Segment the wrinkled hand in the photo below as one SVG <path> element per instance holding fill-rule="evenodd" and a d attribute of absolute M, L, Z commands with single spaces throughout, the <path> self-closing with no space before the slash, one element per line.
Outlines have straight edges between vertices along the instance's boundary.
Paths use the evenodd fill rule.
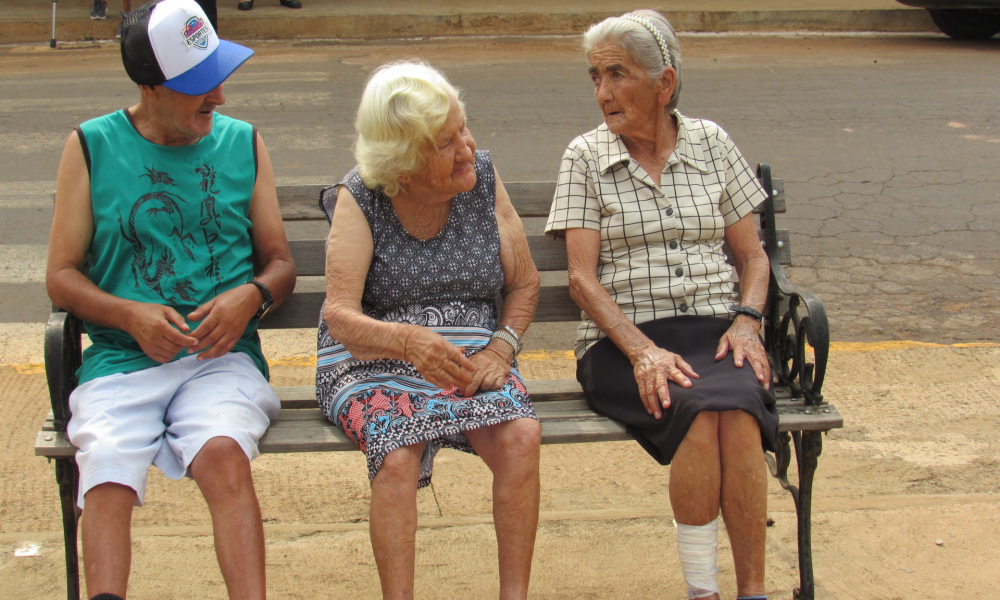
<path fill-rule="evenodd" d="M 471 382 L 476 366 L 466 357 L 460 349 L 446 340 L 439 334 L 425 327 L 412 326 L 403 341 L 403 359 L 413 364 L 419 373 L 429 382 L 445 390 L 455 387 L 465 389 Z"/>
<path fill-rule="evenodd" d="M 190 335 L 185 335 L 190 329 L 182 316 L 172 307 L 153 304 L 137 303 L 131 307 L 131 316 L 126 330 L 137 342 L 145 354 L 159 363 L 167 363 L 184 348 L 194 346 L 198 340 Z"/>
<path fill-rule="evenodd" d="M 628 356 L 633 367 L 641 398 L 648 413 L 658 419 L 662 418 L 662 410 L 670 407 L 671 403 L 667 382 L 672 381 L 685 388 L 691 387 L 692 383 L 689 378 L 699 378 L 691 366 L 678 355 L 658 347 L 651 343 Z"/>
<path fill-rule="evenodd" d="M 261 294 L 255 286 L 241 285 L 219 295 L 200 306 L 187 316 L 190 321 L 202 321 L 190 335 L 197 339 L 197 344 L 187 350 L 189 354 L 200 353 L 197 360 L 206 360 L 227 354 L 242 336 L 249 322 L 261 305 Z"/>
<path fill-rule="evenodd" d="M 744 360 L 748 360 L 760 383 L 765 389 L 769 389 L 771 378 L 769 362 L 759 336 L 757 322 L 751 318 L 744 315 L 738 315 L 720 341 L 715 359 L 722 360 L 732 349 L 735 366 L 742 368 Z"/>
<path fill-rule="evenodd" d="M 483 350 L 470 357 L 470 361 L 476 368 L 469 385 L 464 388 L 463 395 L 468 397 L 479 391 L 497 390 L 501 388 L 510 372 L 513 358 L 513 349 L 503 341 L 497 342 L 492 341 Z M 501 346 L 506 348 L 506 354 Z"/>

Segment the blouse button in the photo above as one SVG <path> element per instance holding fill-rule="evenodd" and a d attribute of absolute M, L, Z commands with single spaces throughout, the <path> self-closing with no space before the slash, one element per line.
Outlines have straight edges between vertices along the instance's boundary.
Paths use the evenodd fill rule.
<path fill-rule="evenodd" d="M 678 268 L 675 272 L 675 275 L 679 277 L 683 276 L 684 272 L 682 268 Z"/>
<path fill-rule="evenodd" d="M 688 306 L 686 303 L 682 303 L 679 307 L 679 310 L 682 312 L 687 312 L 688 308 Z"/>
<path fill-rule="evenodd" d="M 671 241 L 669 245 L 669 248 L 672 249 L 676 249 L 678 248 L 678 244 L 677 241 Z"/>
<path fill-rule="evenodd" d="M 672 207 L 668 207 L 665 212 L 667 216 L 672 216 L 674 211 Z"/>

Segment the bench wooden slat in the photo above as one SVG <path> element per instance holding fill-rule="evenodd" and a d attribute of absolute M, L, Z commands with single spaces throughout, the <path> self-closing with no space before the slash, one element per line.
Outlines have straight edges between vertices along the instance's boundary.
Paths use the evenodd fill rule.
<path fill-rule="evenodd" d="M 318 328 L 320 309 L 325 298 L 325 292 L 303 292 L 294 294 L 285 301 L 279 310 L 262 319 L 258 329 Z M 568 286 L 548 286 L 541 288 L 538 307 L 533 322 L 579 321 L 580 317 L 580 310 L 569 296 Z"/>
<path fill-rule="evenodd" d="M 282 219 L 287 221 L 320 220 L 325 219 L 318 202 L 320 192 L 326 185 L 302 184 L 304 185 L 277 185 L 277 193 Z M 520 217 L 547 217 L 550 209 L 556 186 L 554 180 L 545 182 L 513 182 L 504 184 Z M 786 205 L 783 180 L 775 177 L 772 181 L 774 192 L 775 213 L 786 213 Z M 754 212 L 758 214 L 762 211 L 758 209 Z"/>
<path fill-rule="evenodd" d="M 293 410 L 284 410 L 274 419 L 259 446 L 262 453 L 341 451 L 356 450 L 355 446 L 340 429 L 330 424 L 318 408 Z M 564 400 L 553 400 L 536 403 L 535 410 L 542 424 L 542 444 L 627 440 L 631 439 L 623 426 L 593 413 L 582 398 Z M 800 401 L 779 401 L 779 431 L 825 431 L 843 426 L 843 420 L 836 408 L 830 405 L 806 406 Z M 42 431 L 37 434 L 35 454 L 52 458 L 73 456 L 76 450 L 68 441 L 64 433 Z"/>
<path fill-rule="evenodd" d="M 303 221 L 326 220 L 319 206 L 319 192 L 328 185 L 319 185 L 305 184 L 303 185 L 282 185 L 276 186 L 277 194 L 281 216 L 284 221 Z"/>
<path fill-rule="evenodd" d="M 567 270 L 568 264 L 564 241 L 557 241 L 543 235 L 526 236 L 531 255 L 537 269 L 542 272 L 561 271 Z M 291 253 L 299 276 L 325 276 L 325 254 L 324 250 L 325 240 L 289 241 Z M 790 237 L 788 230 L 776 229 L 779 244 L 778 258 L 781 265 L 791 265 Z M 765 233 L 758 231 L 759 236 L 763 241 Z M 727 256 L 729 255 L 728 246 L 724 246 Z"/>
<path fill-rule="evenodd" d="M 574 379 L 537 380 L 529 379 L 524 382 L 534 404 L 566 400 L 575 400 L 583 397 L 582 386 Z M 304 386 L 271 386 L 281 403 L 282 409 L 308 409 L 317 407 L 316 392 L 314 384 Z M 783 387 L 779 387 L 773 392 L 780 403 L 788 402 L 790 395 L 790 389 Z M 47 425 L 51 426 L 51 414 Z"/>

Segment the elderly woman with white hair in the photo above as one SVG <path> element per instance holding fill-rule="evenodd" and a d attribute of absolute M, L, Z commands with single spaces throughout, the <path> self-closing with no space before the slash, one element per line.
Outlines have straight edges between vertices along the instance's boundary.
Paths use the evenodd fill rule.
<path fill-rule="evenodd" d="M 662 464 L 671 464 L 669 490 L 688 598 L 718 598 L 716 558 L 719 510 L 731 539 L 739 598 L 763 598 L 766 513 L 766 478 L 762 448 L 776 448 L 777 419 L 768 363 L 759 335 L 768 284 L 769 263 L 760 246 L 751 213 L 766 197 L 733 141 L 716 123 L 686 117 L 676 110 L 681 88 L 681 60 L 678 42 L 669 22 L 656 11 L 642 10 L 607 19 L 586 32 L 583 45 L 604 124 L 572 141 L 564 155 L 546 231 L 566 238 L 571 295 L 585 313 L 576 338 L 577 374 L 592 409 L 626 425 L 643 448 Z M 735 269 L 727 263 L 723 242 L 731 248 Z"/>
<path fill-rule="evenodd" d="M 322 202 L 331 223 L 327 249 L 326 299 L 319 331 L 317 396 L 324 413 L 366 453 L 371 488 L 370 533 L 384 598 L 413 598 L 417 489 L 430 484 L 433 458 L 440 448 L 448 447 L 479 454 L 493 473 L 493 509 L 499 551 L 501 599 L 526 598 L 538 515 L 540 427 L 514 360 L 537 306 L 539 282 L 522 226 L 487 152 L 477 151 L 458 92 L 439 71 L 421 63 L 407 62 L 382 66 L 369 77 L 356 118 L 356 165 L 339 185 L 324 191 Z M 504 299 L 501 315 L 494 304 L 499 295 Z"/>

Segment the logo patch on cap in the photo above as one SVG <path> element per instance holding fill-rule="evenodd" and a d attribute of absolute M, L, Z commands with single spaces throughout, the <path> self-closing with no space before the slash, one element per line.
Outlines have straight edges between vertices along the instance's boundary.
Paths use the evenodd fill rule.
<path fill-rule="evenodd" d="M 211 29 L 200 16 L 193 16 L 187 20 L 182 31 L 184 38 L 185 49 L 188 50 L 193 47 L 204 50 L 207 49 Z"/>

